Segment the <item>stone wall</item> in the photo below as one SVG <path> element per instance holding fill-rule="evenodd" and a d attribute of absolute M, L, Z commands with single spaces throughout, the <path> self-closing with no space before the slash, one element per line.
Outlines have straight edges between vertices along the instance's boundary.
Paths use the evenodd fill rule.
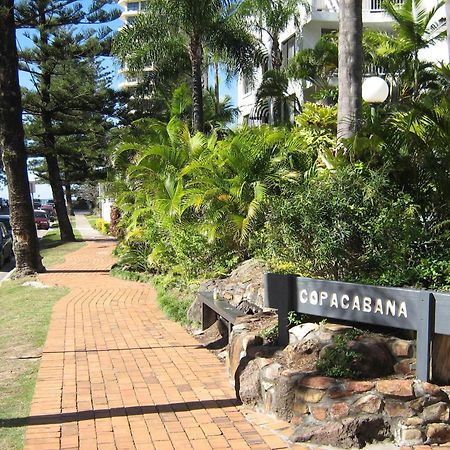
<path fill-rule="evenodd" d="M 229 345 L 228 366 L 229 374 L 235 380 L 236 391 L 242 402 L 260 411 L 290 422 L 297 427 L 291 439 L 298 442 L 314 442 L 348 448 L 376 441 L 391 440 L 400 446 L 450 442 L 450 402 L 445 388 L 429 383 L 414 380 L 411 371 L 414 364 L 413 342 L 395 338 L 387 338 L 383 344 L 391 354 L 393 375 L 388 378 L 367 379 L 360 381 L 319 376 L 314 370 L 297 370 L 284 366 L 285 356 L 300 346 L 312 348 L 311 343 L 322 339 L 325 346 L 330 334 L 341 331 L 341 326 L 331 325 L 305 324 L 291 331 L 291 343 L 285 350 L 263 346 L 263 338 L 255 334 L 245 323 L 240 323 L 233 331 Z M 381 343 L 376 339 L 376 346 Z"/>

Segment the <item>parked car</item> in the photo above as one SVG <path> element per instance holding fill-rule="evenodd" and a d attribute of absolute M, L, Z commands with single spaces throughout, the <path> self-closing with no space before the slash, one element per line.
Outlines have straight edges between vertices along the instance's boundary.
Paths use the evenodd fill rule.
<path fill-rule="evenodd" d="M 40 210 L 42 210 L 46 212 L 51 222 L 52 221 L 56 220 L 56 211 L 53 205 L 49 204 L 45 204 L 41 206 Z"/>
<path fill-rule="evenodd" d="M 3 223 L 9 235 L 12 236 L 12 229 L 10 221 L 10 216 L 8 215 L 0 215 L 0 223 Z"/>
<path fill-rule="evenodd" d="M 4 263 L 10 261 L 13 255 L 13 247 L 11 234 L 7 230 L 4 223 L 0 222 L 0 268 L 3 267 Z"/>
<path fill-rule="evenodd" d="M 34 210 L 35 224 L 36 222 L 37 229 L 41 229 L 48 230 L 50 227 L 50 222 L 46 212 L 42 210 Z"/>

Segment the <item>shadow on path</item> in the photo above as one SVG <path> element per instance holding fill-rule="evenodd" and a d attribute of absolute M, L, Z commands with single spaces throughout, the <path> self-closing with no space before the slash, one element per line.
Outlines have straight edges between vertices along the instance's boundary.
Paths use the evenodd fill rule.
<path fill-rule="evenodd" d="M 157 414 L 172 413 L 214 408 L 218 408 L 235 407 L 241 404 L 235 397 L 230 399 L 197 401 L 164 404 L 158 405 L 138 406 L 98 409 L 99 410 L 87 410 L 75 412 L 43 415 L 4 419 L 0 419 L 0 428 L 7 428 L 37 425 L 42 425 L 59 424 L 89 420 L 112 417 L 132 416 L 146 414 Z"/>

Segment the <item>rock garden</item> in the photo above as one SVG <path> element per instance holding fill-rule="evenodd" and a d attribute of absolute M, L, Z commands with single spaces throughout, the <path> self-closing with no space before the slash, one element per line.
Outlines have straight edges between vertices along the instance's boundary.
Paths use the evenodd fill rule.
<path fill-rule="evenodd" d="M 450 441 L 450 387 L 415 380 L 415 341 L 410 332 L 370 328 L 359 329 L 344 323 L 335 323 L 315 317 L 307 317 L 290 313 L 289 346 L 277 347 L 277 316 L 275 311 L 264 308 L 262 282 L 264 268 L 251 261 L 236 270 L 226 279 L 210 281 L 200 289 L 217 291 L 219 296 L 247 313 L 239 319 L 228 339 L 229 343 L 225 349 L 218 349 L 219 355 L 225 358 L 229 375 L 235 386 L 236 394 L 244 404 L 277 418 L 290 422 L 294 431 L 290 437 L 293 442 L 309 442 L 346 448 L 361 447 L 371 442 L 390 441 L 398 445 L 412 445 L 445 443 Z M 202 340 L 215 339 L 213 334 L 219 334 L 223 346 L 227 342 L 226 328 L 218 323 L 203 333 Z M 199 317 L 199 305 L 194 303 L 190 311 L 191 318 Z"/>

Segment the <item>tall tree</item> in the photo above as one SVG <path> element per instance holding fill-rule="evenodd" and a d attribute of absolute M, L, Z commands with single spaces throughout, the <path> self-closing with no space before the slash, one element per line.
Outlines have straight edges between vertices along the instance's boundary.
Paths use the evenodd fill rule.
<path fill-rule="evenodd" d="M 118 11 L 108 12 L 103 8 L 114 0 L 104 0 L 94 1 L 86 10 L 82 3 L 75 0 L 32 0 L 19 3 L 17 10 L 17 22 L 21 27 L 36 30 L 28 34 L 34 45 L 32 49 L 24 52 L 22 56 L 25 63 L 22 68 L 30 72 L 36 84 L 36 91 L 40 97 L 40 109 L 39 113 L 42 126 L 42 142 L 45 148 L 45 156 L 62 239 L 64 241 L 74 241 L 75 237 L 67 212 L 61 176 L 60 163 L 58 159 L 56 136 L 54 130 L 56 109 L 51 95 L 53 79 L 57 69 L 61 67 L 61 60 L 75 59 L 83 56 L 92 51 L 95 44 L 94 31 L 90 30 L 74 35 L 68 27 L 86 24 L 105 23 L 118 16 Z M 98 53 L 102 52 L 99 46 Z"/>
<path fill-rule="evenodd" d="M 236 2 L 231 0 L 148 0 L 146 12 L 137 17 L 132 26 L 125 27 L 117 36 L 115 43 L 115 52 L 129 68 L 142 69 L 147 66 L 152 66 L 157 72 L 159 65 L 167 66 L 168 60 L 177 66 L 179 61 L 188 59 L 190 67 L 192 94 L 192 125 L 194 130 L 204 130 L 203 93 L 202 77 L 205 60 L 205 48 L 220 56 L 222 60 L 233 61 L 238 70 L 252 62 L 254 55 L 254 39 L 247 30 L 244 23 L 236 14 Z"/>
<path fill-rule="evenodd" d="M 3 151 L 3 162 L 7 177 L 10 201 L 11 221 L 14 237 L 14 249 L 16 257 L 17 275 L 23 276 L 38 272 L 45 271 L 39 251 L 38 242 L 29 187 L 26 161 L 27 157 L 24 141 L 24 132 L 22 120 L 22 111 L 18 72 L 18 62 L 14 18 L 14 0 L 0 0 L 0 62 L 0 147 Z"/>
<path fill-rule="evenodd" d="M 337 130 L 338 138 L 349 138 L 357 132 L 360 126 L 361 119 L 362 97 L 362 64 L 363 60 L 362 37 L 362 0 L 341 0 L 339 4 L 339 27 L 338 50 L 338 81 L 339 85 L 338 104 L 338 126 Z"/>
<path fill-rule="evenodd" d="M 281 121 L 282 111 L 282 103 L 288 83 L 286 75 L 281 73 L 283 64 L 288 62 L 283 60 L 281 44 L 281 35 L 292 21 L 298 29 L 300 26 L 300 19 L 303 12 L 309 10 L 309 2 L 301 0 L 244 0 L 240 7 L 240 13 L 244 15 L 251 26 L 256 35 L 261 37 L 261 43 L 264 45 L 266 39 L 269 38 L 270 70 L 263 74 L 263 80 L 260 90 L 259 98 L 264 99 L 271 97 L 273 122 L 278 125 Z"/>

